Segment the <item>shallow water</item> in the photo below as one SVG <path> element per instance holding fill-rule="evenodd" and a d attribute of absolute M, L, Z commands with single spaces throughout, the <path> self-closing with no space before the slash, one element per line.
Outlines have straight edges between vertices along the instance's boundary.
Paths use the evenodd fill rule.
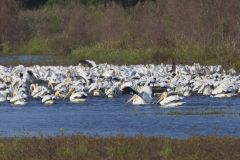
<path fill-rule="evenodd" d="M 89 97 L 86 102 L 79 104 L 73 104 L 69 102 L 59 102 L 52 106 L 43 105 L 40 101 L 32 100 L 24 107 L 15 107 L 8 103 L 0 104 L 0 115 L 1 119 L 0 124 L 0 137 L 25 136 L 37 136 L 41 135 L 46 136 L 53 136 L 62 134 L 67 135 L 79 134 L 104 136 L 117 135 L 121 135 L 132 136 L 136 135 L 155 136 L 164 136 L 182 138 L 186 138 L 195 135 L 199 135 L 206 136 L 211 135 L 240 137 L 240 97 L 237 97 L 229 99 L 218 99 L 201 96 L 196 96 L 185 98 L 186 104 L 183 106 L 172 109 L 161 109 L 158 105 L 138 106 L 132 106 L 125 103 L 129 98 L 127 95 L 112 99 L 108 99 L 103 97 Z M 60 132 L 60 128 L 65 130 Z"/>
<path fill-rule="evenodd" d="M 2 55 L 4 56 L 0 56 L 0 63 L 10 63 L 17 62 L 21 64 L 28 63 L 38 63 L 42 61 L 46 61 L 50 62 L 52 58 L 52 56 L 48 55 L 13 55 L 7 56 L 9 55 Z"/>
<path fill-rule="evenodd" d="M 37 64 L 44 65 L 49 65 L 62 64 L 67 65 L 69 64 L 74 65 L 75 61 L 77 64 L 78 60 L 75 60 L 77 59 L 73 57 L 68 55 L 59 55 L 61 56 L 54 55 L 50 55 L 45 54 L 41 55 L 0 55 L 0 65 L 11 65 L 9 66 L 21 64 L 22 65 L 33 65 Z"/>

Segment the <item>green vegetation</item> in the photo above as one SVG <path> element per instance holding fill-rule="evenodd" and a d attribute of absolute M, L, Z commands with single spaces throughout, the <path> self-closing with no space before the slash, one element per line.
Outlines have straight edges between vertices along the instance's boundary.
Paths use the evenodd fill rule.
<path fill-rule="evenodd" d="M 197 137 L 186 139 L 175 139 L 151 137 L 146 138 L 141 136 L 129 138 L 127 137 L 111 137 L 107 138 L 95 137 L 75 136 L 67 137 L 59 136 L 61 137 L 49 138 L 20 138 L 0 139 L 0 159 L 9 160 L 27 159 L 42 160 L 62 160 L 69 159 L 67 160 L 88 159 L 125 159 L 123 160 L 132 159 L 143 159 L 147 160 L 154 159 L 172 160 L 170 159 L 183 160 L 187 160 L 191 159 L 198 160 L 219 160 L 217 159 L 226 160 L 235 160 L 240 158 L 240 139 L 223 137 L 224 138 L 210 137 L 203 138 Z"/>
<path fill-rule="evenodd" d="M 135 47 L 130 45 L 126 42 L 115 42 L 117 43 L 112 42 L 108 42 L 106 43 L 99 43 L 91 46 L 81 47 L 77 48 L 72 51 L 73 56 L 75 56 L 81 59 L 92 59 L 100 63 L 109 62 L 117 64 L 132 64 L 145 63 L 143 64 L 149 63 L 153 63 L 157 61 L 153 61 L 153 57 L 156 50 L 155 48 L 147 48 Z"/>
<path fill-rule="evenodd" d="M 59 41 L 58 39 L 51 39 L 35 38 L 21 45 L 16 49 L 12 48 L 13 46 L 11 44 L 7 43 L 3 45 L 3 50 L 2 54 L 13 54 L 13 51 L 18 53 L 36 55 L 42 54 L 51 55 L 59 55 L 56 60 L 54 64 L 75 64 L 80 59 L 90 59 L 94 60 L 98 63 L 104 63 L 106 62 L 116 64 L 147 64 L 151 63 L 156 64 L 165 63 L 188 64 L 192 64 L 198 62 L 204 65 L 208 65 L 221 64 L 228 68 L 232 67 L 240 71 L 240 56 L 238 55 L 239 49 L 233 49 L 226 45 L 203 47 L 198 44 L 185 44 L 183 43 L 172 46 L 144 46 L 144 44 L 132 44 L 129 42 L 120 41 L 116 41 L 100 43 L 72 48 L 71 47 L 61 50 L 62 45 L 56 48 Z M 68 59 L 68 62 L 64 62 L 63 59 Z"/>
<path fill-rule="evenodd" d="M 80 58 L 87 59 L 85 58 L 92 59 L 98 62 L 108 62 L 118 64 L 144 64 L 153 63 L 157 64 L 162 63 L 192 64 L 192 63 L 197 62 L 207 65 L 217 64 L 221 64 L 228 68 L 233 67 L 239 70 L 240 68 L 240 56 L 236 53 L 237 51 L 230 48 L 226 45 L 217 46 L 213 47 L 204 47 L 197 44 L 183 44 L 185 43 L 178 44 L 174 44 L 174 46 L 146 46 L 140 44 L 137 46 L 132 45 L 127 42 L 115 42 L 117 43 L 109 42 L 106 43 L 99 43 L 91 46 L 81 47 L 72 50 L 72 55 Z"/>
<path fill-rule="evenodd" d="M 39 38 L 35 38 L 25 44 L 21 46 L 20 53 L 31 54 L 51 54 L 51 48 L 50 50 L 49 40 L 47 39 Z"/>

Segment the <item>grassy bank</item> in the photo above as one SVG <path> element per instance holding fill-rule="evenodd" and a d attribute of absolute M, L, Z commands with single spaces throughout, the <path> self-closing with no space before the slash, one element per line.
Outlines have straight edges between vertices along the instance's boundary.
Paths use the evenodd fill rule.
<path fill-rule="evenodd" d="M 118 137 L 101 138 L 97 137 L 71 136 L 73 137 L 40 138 L 28 138 L 0 139 L 0 159 L 7 160 L 27 159 L 42 160 L 62 160 L 69 159 L 67 160 L 92 159 L 120 159 L 124 160 L 131 159 L 164 159 L 168 160 L 172 159 L 183 160 L 220 160 L 233 160 L 240 159 L 240 139 L 230 138 L 223 138 L 211 137 L 205 138 L 195 137 L 190 139 L 182 140 L 163 138 L 157 138 L 135 137 L 134 138 Z"/>
<path fill-rule="evenodd" d="M 56 40 L 52 39 L 42 39 L 44 38 L 37 39 L 35 38 L 27 42 L 14 47 L 9 44 L 4 45 L 2 55 L 16 55 L 16 53 L 27 55 L 54 55 L 55 57 L 53 61 L 46 61 L 39 64 L 59 64 L 66 65 L 77 64 L 79 59 L 91 59 L 99 63 L 127 64 L 147 64 L 151 63 L 156 64 L 164 63 L 187 64 L 192 64 L 197 62 L 204 65 L 209 65 L 220 64 L 227 68 L 235 68 L 236 70 L 240 70 L 240 50 L 231 46 L 230 44 L 224 43 L 220 45 L 210 46 L 203 46 L 200 44 L 195 43 L 179 42 L 173 42 L 165 44 L 157 45 L 147 45 L 142 42 L 120 41 L 109 41 L 100 43 L 96 43 L 82 46 L 73 46 L 69 48 L 64 52 L 57 52 L 53 46 L 55 46 Z"/>
<path fill-rule="evenodd" d="M 102 43 L 90 46 L 82 47 L 77 48 L 72 50 L 72 55 L 84 59 L 89 58 L 101 63 L 106 62 L 118 64 L 144 64 L 153 63 L 157 64 L 164 63 L 187 64 L 192 64 L 197 62 L 205 65 L 209 65 L 220 64 L 228 68 L 232 67 L 238 70 L 240 69 L 240 55 L 239 57 L 240 50 L 233 48 L 227 44 L 223 44 L 216 46 L 202 46 L 199 44 L 187 43 L 183 43 L 177 42 L 170 44 L 157 45 L 151 46 L 147 46 L 142 43 L 136 44 L 129 44 L 126 42 L 111 42 L 107 43 Z"/>

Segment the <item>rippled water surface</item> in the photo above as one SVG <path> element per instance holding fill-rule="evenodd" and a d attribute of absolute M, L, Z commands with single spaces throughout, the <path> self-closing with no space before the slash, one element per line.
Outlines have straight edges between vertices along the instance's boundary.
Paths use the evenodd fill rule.
<path fill-rule="evenodd" d="M 165 136 L 183 138 L 195 135 L 204 135 L 202 136 L 212 135 L 229 136 L 240 137 L 240 97 L 236 97 L 228 99 L 218 99 L 201 96 L 196 96 L 185 98 L 186 104 L 183 106 L 172 109 L 161 109 L 158 105 L 138 106 L 132 106 L 125 103 L 129 98 L 127 95 L 112 99 L 108 99 L 103 97 L 89 97 L 86 102 L 79 104 L 73 104 L 69 102 L 59 102 L 52 106 L 43 105 L 40 101 L 32 100 L 24 107 L 15 107 L 8 103 L 0 104 L 0 136 L 4 137 L 15 136 L 37 136 L 41 135 L 48 136 L 52 136 L 62 134 L 66 135 L 79 134 L 104 136 L 115 135 L 121 135 L 132 136 L 136 135 L 155 136 Z M 60 133 L 60 128 L 65 129 Z"/>

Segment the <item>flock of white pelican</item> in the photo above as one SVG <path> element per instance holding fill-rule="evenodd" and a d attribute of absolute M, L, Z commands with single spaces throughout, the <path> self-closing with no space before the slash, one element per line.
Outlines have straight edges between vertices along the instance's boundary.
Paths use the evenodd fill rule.
<path fill-rule="evenodd" d="M 29 67 L 25 67 L 21 65 L 13 67 L 8 67 L 0 66 L 0 102 L 8 102 L 14 105 L 24 105 L 32 99 L 39 99 L 42 103 L 50 105 L 59 100 L 71 101 L 73 103 L 80 103 L 88 99 L 89 96 L 100 96 L 109 98 L 113 98 L 125 94 L 130 94 L 133 96 L 126 102 L 134 105 L 157 104 L 164 108 L 180 106 L 185 103 L 183 97 L 199 94 L 218 98 L 227 97 L 238 96 L 240 92 L 240 77 L 234 69 L 225 71 L 221 65 L 209 66 L 201 66 L 200 64 L 188 65 L 155 65 L 151 64 L 147 65 L 122 65 L 122 66 L 107 64 L 97 64 L 93 61 L 89 60 L 81 60 L 78 66 L 41 66 L 37 65 Z"/>

